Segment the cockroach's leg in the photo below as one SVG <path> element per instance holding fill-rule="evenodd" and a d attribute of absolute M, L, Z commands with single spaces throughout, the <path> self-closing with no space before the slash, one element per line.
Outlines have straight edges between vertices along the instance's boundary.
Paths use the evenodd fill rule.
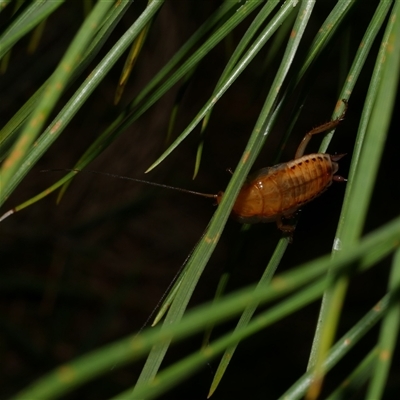
<path fill-rule="evenodd" d="M 347 100 L 341 99 L 345 106 L 345 108 L 341 115 L 336 119 L 323 124 L 313 129 L 306 134 L 300 143 L 295 154 L 294 160 L 295 159 L 302 157 L 308 144 L 310 140 L 313 135 L 331 130 L 337 126 L 343 120 L 347 110 L 348 106 Z"/>
<path fill-rule="evenodd" d="M 276 221 L 278 229 L 282 230 L 281 231 L 286 233 L 291 234 L 294 232 L 296 226 L 294 225 L 288 224 L 284 224 L 282 220 L 282 216 L 279 216 Z"/>
<path fill-rule="evenodd" d="M 338 161 L 343 158 L 343 157 L 347 155 L 347 153 L 344 153 L 340 154 L 330 155 L 331 161 L 337 162 Z"/>

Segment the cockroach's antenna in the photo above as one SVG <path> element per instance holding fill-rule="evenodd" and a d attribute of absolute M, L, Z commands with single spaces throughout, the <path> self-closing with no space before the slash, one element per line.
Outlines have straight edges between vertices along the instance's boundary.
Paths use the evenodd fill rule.
<path fill-rule="evenodd" d="M 216 194 L 210 194 L 198 192 L 181 188 L 158 183 L 130 177 L 104 172 L 86 169 L 82 170 L 76 169 L 64 169 L 59 168 L 55 169 L 42 170 L 39 172 L 57 172 L 61 171 L 74 172 L 78 173 L 85 172 L 100 175 L 104 175 L 110 177 L 146 184 L 153 186 L 177 191 L 191 194 L 208 198 L 212 198 L 216 199 L 218 195 Z"/>

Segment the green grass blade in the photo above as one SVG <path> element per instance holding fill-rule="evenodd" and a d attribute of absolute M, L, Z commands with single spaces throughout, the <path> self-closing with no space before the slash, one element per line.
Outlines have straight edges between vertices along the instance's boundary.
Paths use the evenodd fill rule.
<path fill-rule="evenodd" d="M 389 280 L 389 292 L 392 293 L 394 299 L 389 310 L 382 323 L 378 345 L 378 356 L 376 360 L 374 371 L 368 390 L 366 398 L 370 400 L 384 398 L 385 385 L 387 381 L 391 364 L 396 346 L 398 342 L 400 323 L 400 303 L 398 300 L 398 295 L 400 291 L 400 250 L 397 250 L 394 256 L 391 273 Z"/>
<path fill-rule="evenodd" d="M 177 363 L 163 371 L 157 376 L 157 381 L 150 384 L 144 384 L 135 392 L 139 398 L 152 398 L 163 393 L 192 374 L 214 358 L 236 340 L 242 340 L 263 329 L 274 322 L 281 319 L 295 310 L 305 306 L 316 299 L 321 294 L 323 289 L 320 282 L 309 286 L 304 292 L 289 298 L 278 305 L 258 316 L 243 329 L 231 335 L 226 335 L 212 343 L 208 349 L 196 353 Z M 333 347 L 326 362 L 326 368 L 331 369 L 350 351 L 352 347 L 360 341 L 380 320 L 388 308 L 389 297 L 387 296 L 380 301 L 379 306 L 369 312 Z M 279 399 L 301 399 L 312 380 L 312 375 L 308 372 L 292 388 Z M 129 391 L 125 391 L 112 399 L 123 399 L 130 398 Z"/>
<path fill-rule="evenodd" d="M 377 347 L 374 347 L 360 363 L 356 368 L 342 383 L 331 395 L 327 397 L 327 400 L 340 400 L 351 397 L 352 394 L 360 392 L 364 388 L 365 384 L 370 377 L 373 366 L 375 364 L 378 353 Z"/>
<path fill-rule="evenodd" d="M 169 288 L 167 289 L 168 293 L 162 301 L 159 311 L 158 311 L 152 324 L 154 326 L 159 323 L 159 322 L 164 316 L 167 312 L 175 298 L 180 288 L 185 275 L 189 267 L 188 262 L 198 244 L 198 241 L 185 260 L 179 271 L 178 270 L 177 276 L 171 284 Z M 203 239 L 204 235 L 207 230 L 208 226 L 207 226 L 199 240 Z"/>
<path fill-rule="evenodd" d="M 260 290 L 262 287 L 266 287 L 270 282 L 286 250 L 289 240 L 288 238 L 282 238 L 276 248 L 260 280 L 257 285 L 256 290 Z M 220 382 L 230 362 L 239 343 L 238 341 L 227 348 L 220 362 L 217 370 L 215 374 L 209 391 L 208 398 L 214 393 Z M 239 321 L 234 330 L 233 334 L 238 330 L 242 329 L 248 325 L 252 317 L 258 306 L 258 304 L 254 304 L 247 307 L 241 316 Z"/>
<path fill-rule="evenodd" d="M 384 2 L 380 3 L 364 35 L 347 76 L 339 97 L 341 99 L 349 99 L 359 78 L 372 47 L 390 8 L 390 2 Z M 356 148 L 352 155 L 352 162 L 348 180 L 346 196 L 347 197 L 353 183 L 353 175 L 358 165 L 359 158 L 366 127 L 366 122 L 361 125 L 365 128 L 363 130 L 359 129 L 356 141 Z M 331 134 L 326 135 L 321 144 L 319 151 L 326 152 L 327 149 L 333 135 Z M 346 207 L 346 198 L 342 207 Z M 339 226 L 343 222 L 341 218 Z M 333 118 L 338 116 L 333 114 Z M 367 120 L 362 118 L 362 121 Z"/>
<path fill-rule="evenodd" d="M 13 45 L 41 22 L 45 20 L 53 12 L 64 3 L 64 0 L 54 1 L 49 0 L 45 1 L 34 1 L 22 12 L 14 22 L 0 37 L 0 60 L 13 46 Z"/>
<path fill-rule="evenodd" d="M 4 10 L 8 4 L 9 4 L 14 0 L 3 0 L 0 4 L 0 12 Z"/>

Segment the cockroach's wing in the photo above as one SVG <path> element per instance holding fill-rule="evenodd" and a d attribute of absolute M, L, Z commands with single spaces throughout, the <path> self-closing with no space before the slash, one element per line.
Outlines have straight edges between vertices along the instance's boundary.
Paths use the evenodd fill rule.
<path fill-rule="evenodd" d="M 265 167 L 250 174 L 248 176 L 246 180 L 247 183 L 257 179 L 261 177 L 265 177 L 272 174 L 278 170 L 285 168 L 286 164 L 287 163 L 282 163 L 269 167 Z"/>

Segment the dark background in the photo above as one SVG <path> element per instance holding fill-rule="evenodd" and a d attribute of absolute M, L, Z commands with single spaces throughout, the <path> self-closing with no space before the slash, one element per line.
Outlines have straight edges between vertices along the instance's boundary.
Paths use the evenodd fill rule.
<path fill-rule="evenodd" d="M 210 200 L 97 175 L 81 174 L 72 183 L 60 205 L 56 206 L 54 194 L 4 221 L 0 227 L 2 269 L 1 304 L 2 335 L 0 385 L 3 398 L 17 391 L 56 366 L 93 349 L 139 330 L 147 320 L 185 259 L 200 237 L 215 208 Z M 155 171 L 144 176 L 145 171 L 162 152 L 169 119 L 180 85 L 175 87 L 135 123 L 91 165 L 90 169 L 140 178 L 210 193 L 224 189 L 229 180 L 228 167 L 235 168 L 261 108 L 274 74 L 262 69 L 266 49 L 252 63 L 214 109 L 208 130 L 203 160 L 198 178 L 193 183 L 192 178 L 199 128 Z M 90 143 L 110 124 L 124 106 L 157 72 L 218 5 L 215 1 L 171 1 L 163 6 L 152 27 L 120 105 L 113 106 L 113 97 L 124 59 L 114 68 L 56 142 L 28 175 L 3 208 L 4 212 L 42 191 L 61 177 L 60 173 L 39 173 L 44 168 L 71 168 Z M 305 371 L 319 307 L 313 304 L 289 318 L 275 324 L 239 346 L 225 377 L 213 398 L 276 398 Z M 32 55 L 26 55 L 27 38 L 21 40 L 12 52 L 9 69 L 0 79 L 0 121 L 2 127 L 54 69 L 81 22 L 82 12 L 79 2 L 70 2 L 59 9 L 48 21 L 38 51 Z M 230 220 L 194 296 L 190 306 L 212 299 L 221 273 L 228 264 L 233 270 L 228 291 L 257 282 L 281 234 L 273 223 L 256 225 L 242 238 L 239 224 Z M 304 133 L 329 119 L 338 97 L 340 34 L 351 34 L 350 55 L 354 55 L 376 4 L 368 1 L 369 5 L 356 8 L 345 32 L 339 33 L 336 47 L 326 50 L 325 61 L 313 78 L 309 95 L 295 128 L 295 138 L 285 149 L 282 160 L 290 160 Z M 293 241 L 279 267 L 281 271 L 330 251 L 346 184 L 334 183 L 328 192 L 303 209 Z M 368 216 L 366 233 L 398 215 L 400 199 L 397 115 L 395 112 Z M 199 65 L 181 101 L 174 133 L 179 134 L 210 95 L 230 53 L 226 41 L 212 51 Z M 384 293 L 390 264 L 389 260 L 359 277 L 351 285 L 339 334 L 350 328 Z M 348 112 L 329 148 L 329 152 L 349 154 L 340 163 L 340 175 L 347 176 L 357 128 L 377 50 L 376 46 L 350 100 Z M 131 386 L 140 372 L 142 363 L 115 370 L 100 380 L 82 387 L 65 398 L 106 399 Z M 204 399 L 218 364 L 217 359 L 194 377 L 162 398 Z M 333 371 L 327 381 L 327 389 L 343 378 L 376 339 L 377 330 L 358 345 L 343 367 Z M 271 165 L 275 149 L 289 123 L 284 111 L 254 168 Z M 326 17 L 334 1 L 317 3 L 304 42 L 309 43 Z M 200 346 L 202 337 L 198 336 L 172 348 L 164 365 L 182 357 Z M 143 5 L 134 3 L 109 41 L 110 45 L 132 22 Z M 389 390 L 399 391 L 397 362 L 388 385 Z M 249 24 L 242 24 L 231 38 L 236 44 Z M 61 108 L 80 82 L 68 89 L 59 104 Z M 243 247 L 239 257 L 233 252 L 240 243 Z M 216 330 L 214 338 L 224 331 L 229 325 Z M 316 139 L 309 152 L 317 148 L 320 140 Z M 105 55 L 107 45 L 92 66 Z"/>

